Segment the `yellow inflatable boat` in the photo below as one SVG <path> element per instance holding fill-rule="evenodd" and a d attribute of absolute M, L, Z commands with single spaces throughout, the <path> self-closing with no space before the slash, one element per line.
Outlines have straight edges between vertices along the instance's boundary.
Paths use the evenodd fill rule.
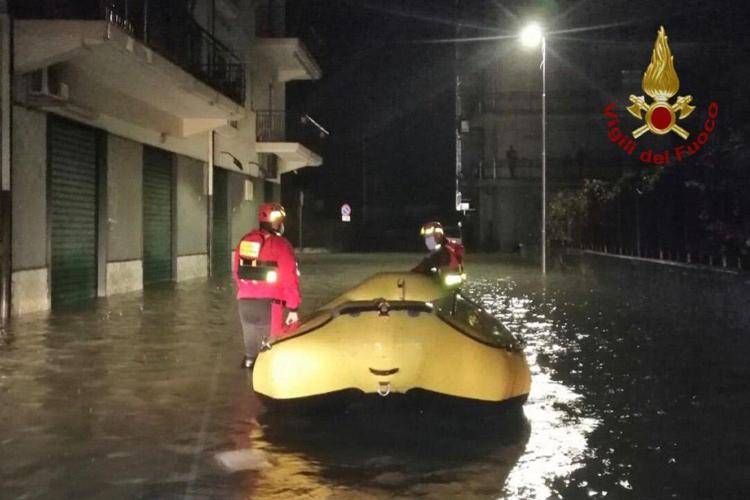
<path fill-rule="evenodd" d="M 447 289 L 439 281 L 428 276 L 406 272 L 377 274 L 337 298 L 301 321 L 298 328 L 270 344 L 258 357 L 253 373 L 253 389 L 264 399 L 274 401 L 301 401 L 315 397 L 352 392 L 385 395 L 427 392 L 472 401 L 493 403 L 525 401 L 530 389 L 530 372 L 524 355 L 522 342 L 511 334 L 499 321 L 462 295 L 460 291 Z"/>

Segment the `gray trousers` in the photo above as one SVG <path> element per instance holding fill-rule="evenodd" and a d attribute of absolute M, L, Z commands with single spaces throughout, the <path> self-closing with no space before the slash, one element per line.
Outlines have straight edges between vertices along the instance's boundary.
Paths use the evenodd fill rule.
<path fill-rule="evenodd" d="M 259 353 L 262 341 L 266 338 L 270 336 L 271 326 L 271 300 L 265 299 L 239 299 L 238 306 L 239 315 L 242 326 L 244 344 L 246 356 L 251 359 L 255 359 Z"/>

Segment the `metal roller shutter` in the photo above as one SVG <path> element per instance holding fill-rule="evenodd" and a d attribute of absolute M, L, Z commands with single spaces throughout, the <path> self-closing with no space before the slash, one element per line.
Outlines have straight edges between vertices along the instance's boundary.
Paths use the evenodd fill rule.
<path fill-rule="evenodd" d="M 231 255 L 229 239 L 228 194 L 228 178 L 227 171 L 220 168 L 215 168 L 213 178 L 213 206 L 212 251 L 211 255 L 212 261 L 212 271 L 213 275 L 220 276 L 229 273 L 231 266 L 230 261 Z"/>
<path fill-rule="evenodd" d="M 50 279 L 52 306 L 56 307 L 74 304 L 96 297 L 97 286 L 97 134 L 94 129 L 50 115 L 48 130 L 48 142 L 51 257 Z"/>
<path fill-rule="evenodd" d="M 170 153 L 154 148 L 144 147 L 143 160 L 143 279 L 144 285 L 162 282 L 171 281 L 173 260 L 172 251 L 172 199 L 173 193 L 172 158 Z"/>

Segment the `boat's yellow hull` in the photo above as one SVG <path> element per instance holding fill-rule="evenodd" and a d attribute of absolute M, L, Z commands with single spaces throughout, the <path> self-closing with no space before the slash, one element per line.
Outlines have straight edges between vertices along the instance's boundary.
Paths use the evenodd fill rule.
<path fill-rule="evenodd" d="M 366 393 L 395 394 L 420 389 L 445 395 L 488 402 L 500 402 L 528 395 L 530 387 L 530 373 L 523 351 L 500 348 L 478 340 L 457 329 L 429 309 L 419 312 L 412 310 L 392 310 L 387 314 L 371 311 L 352 314 L 342 313 L 320 318 L 320 324 L 306 333 L 280 341 L 258 357 L 253 374 L 253 385 L 256 392 L 271 399 L 286 400 L 316 396 L 352 389 Z M 423 298 L 436 291 L 427 290 Z M 419 288 L 413 283 L 412 290 Z"/>

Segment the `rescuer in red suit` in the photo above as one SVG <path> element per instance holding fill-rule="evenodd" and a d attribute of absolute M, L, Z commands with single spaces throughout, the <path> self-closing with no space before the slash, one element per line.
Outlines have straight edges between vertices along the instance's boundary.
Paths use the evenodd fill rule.
<path fill-rule="evenodd" d="M 420 231 L 420 235 L 424 238 L 425 245 L 430 252 L 416 267 L 412 269 L 412 272 L 425 273 L 451 272 L 458 273 L 463 273 L 463 257 L 464 249 L 462 244 L 458 241 L 454 241 L 446 237 L 441 222 L 433 221 L 423 224 Z"/>
<path fill-rule="evenodd" d="M 300 304 L 299 277 L 298 265 L 291 244 L 283 237 L 285 212 L 279 203 L 265 203 L 260 206 L 258 214 L 259 228 L 245 235 L 238 244 L 233 262 L 233 274 L 236 282 L 239 315 L 242 324 L 245 355 L 242 366 L 246 368 L 252 368 L 264 340 L 271 336 L 280 334 L 286 326 L 292 325 L 298 321 L 297 310 Z"/>

